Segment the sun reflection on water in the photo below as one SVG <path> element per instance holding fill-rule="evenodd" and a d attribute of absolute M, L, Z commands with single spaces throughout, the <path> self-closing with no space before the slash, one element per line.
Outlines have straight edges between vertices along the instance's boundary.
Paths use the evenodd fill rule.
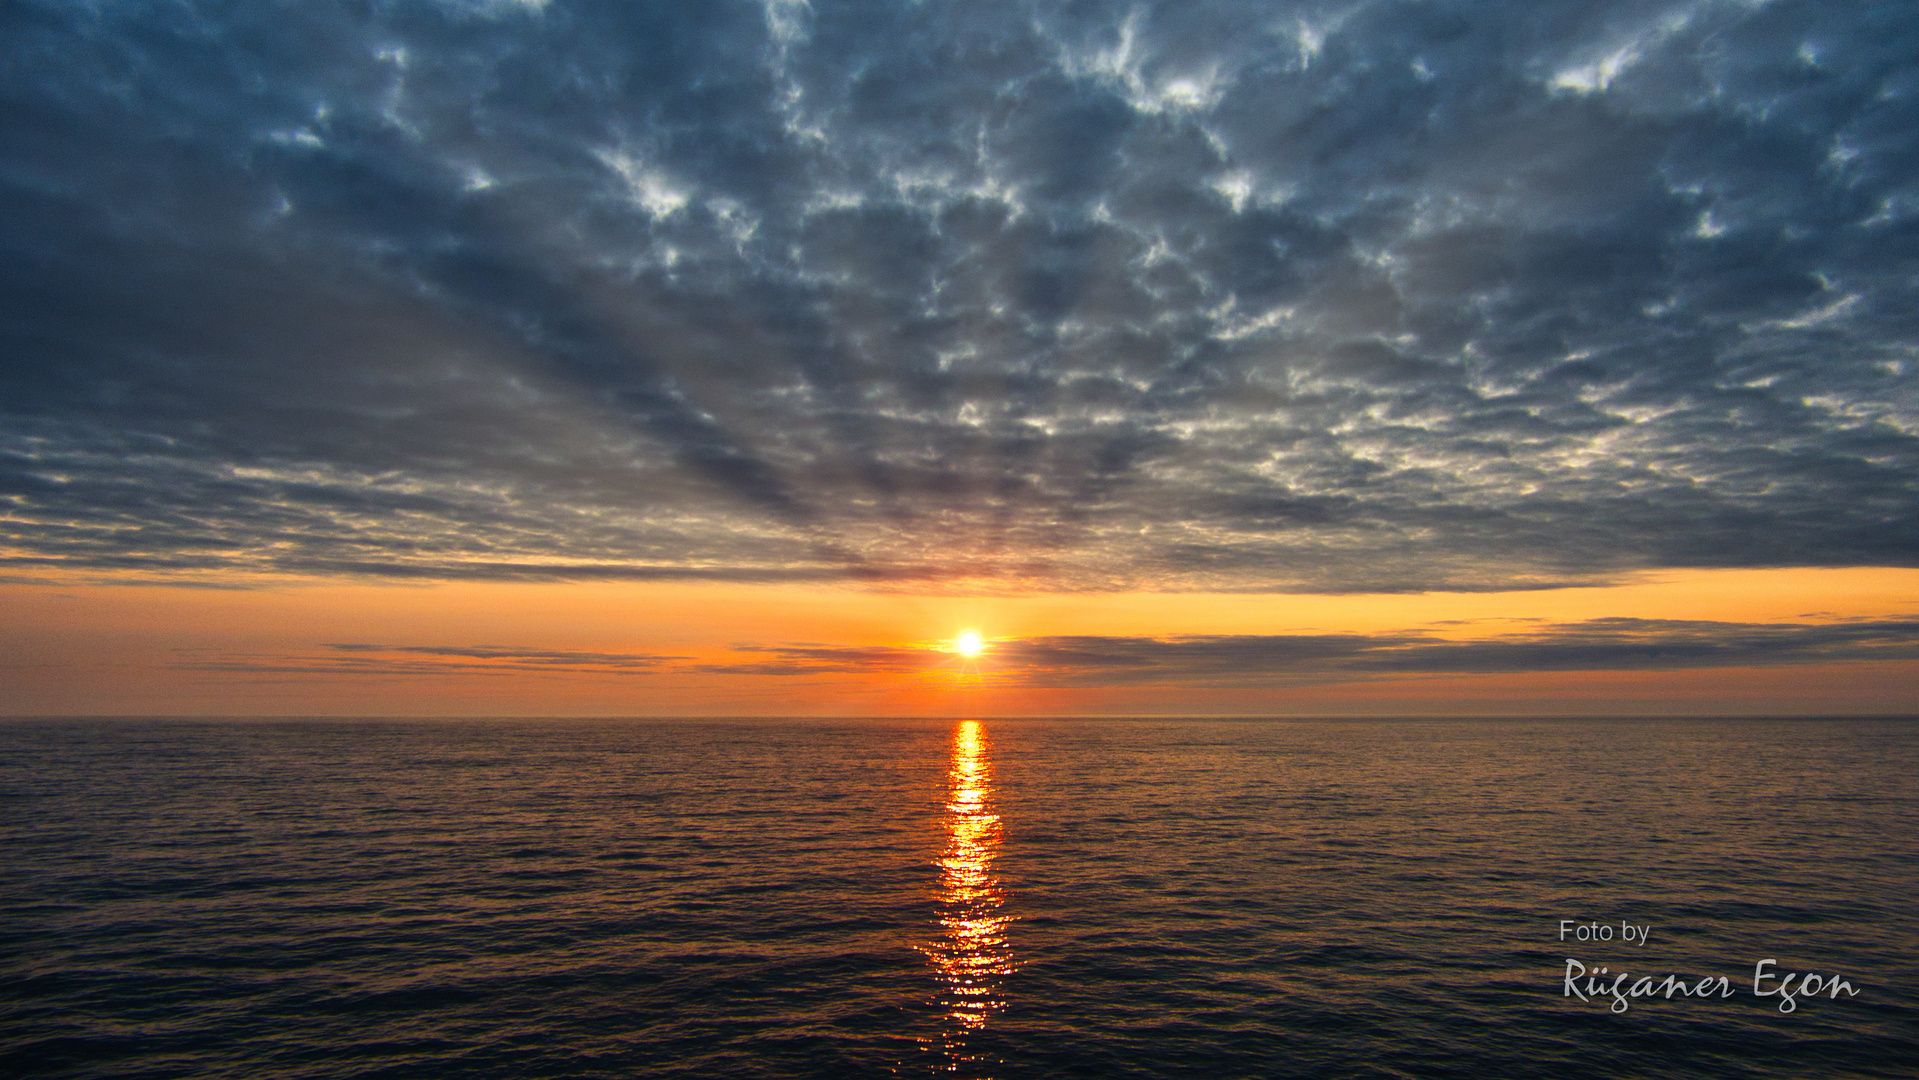
<path fill-rule="evenodd" d="M 976 1071 L 987 1063 L 967 1042 L 1004 1004 L 1000 978 L 1015 970 L 1005 931 L 1012 918 L 1002 913 L 1008 896 L 992 867 L 1002 838 L 1002 821 L 993 808 L 991 773 L 983 724 L 967 719 L 955 728 L 949 770 L 949 796 L 945 807 L 946 847 L 938 864 L 941 872 L 934 896 L 938 906 L 941 936 L 922 949 L 945 983 L 937 1000 L 944 1013 L 942 1044 L 948 1071 Z"/>

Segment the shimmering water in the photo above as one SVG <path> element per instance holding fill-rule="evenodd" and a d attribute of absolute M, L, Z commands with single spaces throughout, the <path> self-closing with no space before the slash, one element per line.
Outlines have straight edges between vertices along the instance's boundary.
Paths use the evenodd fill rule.
<path fill-rule="evenodd" d="M 231 721 L 0 722 L 1 1075 L 21 1077 L 1910 1077 L 1919 1069 L 1919 724 L 1901 721 L 913 721 Z M 1563 987 L 1567 959 L 1615 973 L 1728 978 L 1732 996 L 1577 1000 Z M 1751 991 L 1754 964 L 1771 957 L 1779 970 L 1843 976 L 1857 996 L 1799 996 L 1791 1013 Z M 1560 940 L 1560 921 L 1647 927 L 1647 942 Z"/>

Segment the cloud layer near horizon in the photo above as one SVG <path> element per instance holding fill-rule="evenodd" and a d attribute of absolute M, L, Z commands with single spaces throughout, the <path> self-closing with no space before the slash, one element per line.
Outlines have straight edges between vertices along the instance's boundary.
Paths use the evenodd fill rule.
<path fill-rule="evenodd" d="M 0 543 L 11 569 L 250 570 L 330 575 L 857 580 L 933 589 L 954 578 L 1024 588 L 1499 588 L 1666 567 L 1919 563 L 1919 24 L 1902 3 L 1612 3 L 589 3 L 480 1 L 374 5 L 11 5 L 0 41 Z"/>
<path fill-rule="evenodd" d="M 1538 623 L 1511 632 L 1467 640 L 1448 639 L 1429 632 L 1145 636 L 1042 636 L 999 641 L 977 662 L 931 646 L 736 645 L 737 661 L 713 663 L 666 655 L 542 650 L 521 647 L 330 644 L 322 652 L 273 655 L 198 653 L 176 660 L 175 668 L 247 675 L 431 676 L 455 674 L 840 677 L 949 676 L 1000 689 L 1120 686 L 1270 686 L 1334 682 L 1385 675 L 1477 674 L 1555 671 L 1648 671 L 1919 659 L 1919 620 L 1863 620 L 1829 623 L 1761 623 L 1605 618 L 1568 623 Z"/>

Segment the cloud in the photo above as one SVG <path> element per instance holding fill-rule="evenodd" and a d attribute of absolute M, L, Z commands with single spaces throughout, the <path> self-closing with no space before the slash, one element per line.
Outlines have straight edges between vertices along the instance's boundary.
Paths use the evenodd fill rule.
<path fill-rule="evenodd" d="M 1768 666 L 1841 661 L 1909 660 L 1919 656 L 1919 621 L 1867 621 L 1809 624 L 1767 624 L 1609 618 L 1572 623 L 1539 625 L 1514 633 L 1469 640 L 1448 640 L 1427 632 L 1370 634 L 1195 635 L 1164 637 L 1079 635 L 1024 638 L 997 642 L 978 667 L 982 678 L 995 684 L 1040 687 L 1135 685 L 1280 685 L 1396 674 L 1472 674 L 1559 671 L 1625 671 Z M 701 670 L 770 675 L 810 675 L 844 673 L 933 673 L 953 668 L 953 657 L 928 650 L 793 646 L 760 648 L 777 660 Z"/>
<path fill-rule="evenodd" d="M 179 669 L 258 675 L 350 675 L 383 676 L 510 675 L 543 674 L 631 675 L 657 672 L 661 666 L 686 657 L 652 654 L 549 650 L 514 647 L 474 646 L 397 646 L 362 643 L 338 643 L 321 646 L 326 652 L 272 656 L 252 654 L 192 652 L 171 664 Z"/>
<path fill-rule="evenodd" d="M 1514 631 L 1469 639 L 1446 638 L 1431 629 L 1369 634 L 1184 635 L 1165 637 L 1088 635 L 1046 636 L 999 640 L 977 661 L 928 646 L 843 646 L 819 643 L 735 644 L 731 661 L 713 662 L 682 655 L 540 649 L 514 646 L 333 643 L 314 651 L 266 654 L 187 650 L 171 664 L 179 669 L 260 675 L 341 675 L 404 676 L 568 674 L 624 676 L 739 675 L 781 677 L 955 677 L 998 686 L 1053 687 L 1148 685 L 1268 686 L 1330 681 L 1398 674 L 1474 674 L 1559 671 L 1624 671 L 1743 667 L 1919 658 L 1919 620 L 1871 620 L 1807 623 L 1760 623 L 1604 618 L 1571 623 L 1529 623 Z"/>
<path fill-rule="evenodd" d="M 0 554 L 16 573 L 252 571 L 351 576 L 851 581 L 908 588 L 1432 589 L 1537 586 L 1652 568 L 1919 563 L 1919 173 L 1919 30 L 1901 5 L 1298 3 L 1065 4 L 307 4 L 286 12 L 24 3 L 8 14 L 0 133 Z"/>
<path fill-rule="evenodd" d="M 742 644 L 735 647 L 736 652 L 766 657 L 733 663 L 698 665 L 694 670 L 707 674 L 756 675 L 917 674 L 952 666 L 955 658 L 947 653 L 922 648 L 881 646 L 851 647 L 811 644 L 764 646 Z"/>

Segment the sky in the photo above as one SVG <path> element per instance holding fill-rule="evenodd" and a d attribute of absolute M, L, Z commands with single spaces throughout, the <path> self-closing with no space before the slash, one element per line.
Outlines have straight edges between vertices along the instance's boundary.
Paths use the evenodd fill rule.
<path fill-rule="evenodd" d="M 411 0 L 353 4 L 21 3 L 0 16 L 0 713 L 313 714 L 1919 712 L 1919 21 L 1904 2 L 1459 3 Z M 951 649 L 967 628 L 989 642 L 978 658 Z"/>

